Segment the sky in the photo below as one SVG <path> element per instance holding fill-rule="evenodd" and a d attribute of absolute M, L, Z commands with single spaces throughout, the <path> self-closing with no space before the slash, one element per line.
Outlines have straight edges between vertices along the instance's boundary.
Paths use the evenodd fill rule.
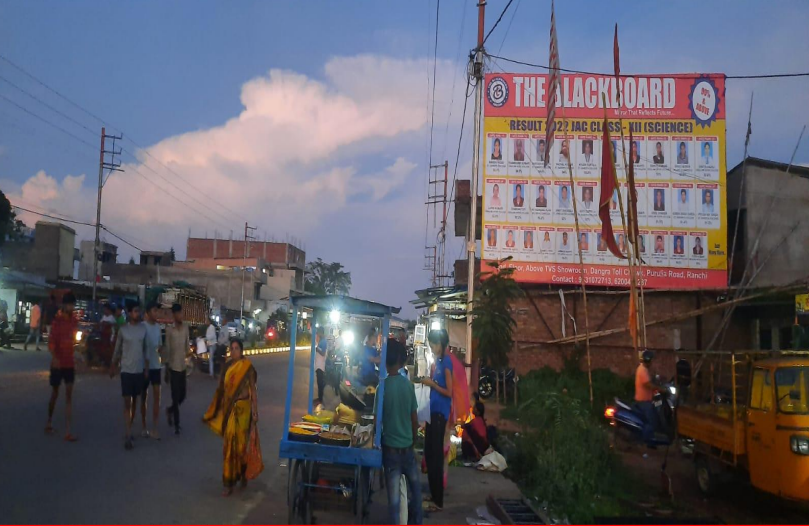
<path fill-rule="evenodd" d="M 240 236 L 246 221 L 258 228 L 257 237 L 278 240 L 294 237 L 308 258 L 342 262 L 352 275 L 354 296 L 404 307 L 403 314 L 412 318 L 414 291 L 429 286 L 431 275 L 422 269 L 426 236 L 426 190 L 429 165 L 449 161 L 450 178 L 467 179 L 471 176 L 473 99 L 469 100 L 465 130 L 456 167 L 468 52 L 475 44 L 477 15 L 474 0 L 444 0 L 439 7 L 437 51 L 434 45 L 436 0 L 405 2 L 254 2 L 176 1 L 107 2 L 90 0 L 26 2 L 1 1 L 0 6 L 0 54 L 66 98 L 61 97 L 0 58 L 0 187 L 16 205 L 88 222 L 95 221 L 100 126 L 107 124 L 107 133 L 123 135 L 122 171 L 111 174 L 104 187 L 101 223 L 133 246 L 105 234 L 106 240 L 120 245 L 124 261 L 140 250 L 174 250 L 184 259 L 187 236 Z M 602 71 L 611 70 L 613 26 L 619 24 L 622 72 L 755 74 L 809 71 L 809 2 L 700 1 L 668 2 L 557 1 L 557 27 L 561 65 L 566 68 Z M 729 80 L 726 94 L 728 167 L 741 161 L 750 95 L 755 91 L 750 155 L 787 162 L 803 125 L 809 123 L 809 78 L 770 80 Z M 486 44 L 489 53 L 535 63 L 547 63 L 550 1 L 516 0 Z M 508 1 L 490 0 L 487 10 L 487 32 Z M 462 251 L 462 239 L 449 238 L 446 259 L 451 263 Z M 489 62 L 488 71 L 527 72 L 526 66 Z M 796 153 L 796 163 L 809 163 L 809 136 Z M 79 239 L 93 239 L 92 227 L 77 226 Z M 434 112 L 431 99 L 433 66 L 436 70 Z M 21 214 L 30 226 L 38 217 Z"/>

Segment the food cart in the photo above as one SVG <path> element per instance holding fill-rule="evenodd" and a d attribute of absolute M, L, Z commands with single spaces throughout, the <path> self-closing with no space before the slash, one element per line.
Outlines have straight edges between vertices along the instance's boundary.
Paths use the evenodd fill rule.
<path fill-rule="evenodd" d="M 307 429 L 305 424 L 291 424 L 303 434 L 294 433 L 290 424 L 295 374 L 295 354 L 299 311 L 305 309 L 315 313 L 309 321 L 311 328 L 311 354 L 309 362 L 308 416 L 313 415 L 313 402 L 315 379 L 315 354 L 317 320 L 327 313 L 333 323 L 347 316 L 374 319 L 381 323 L 380 334 L 388 335 L 391 315 L 398 313 L 400 309 L 344 296 L 291 296 L 291 336 L 283 436 L 280 442 L 279 457 L 288 460 L 288 523 L 311 523 L 313 509 L 342 510 L 353 513 L 359 523 L 365 521 L 374 473 L 382 467 L 381 424 L 384 395 L 385 362 L 387 353 L 387 340 L 382 338 L 379 374 L 379 383 L 371 405 L 362 417 L 362 423 L 371 422 L 364 428 L 369 440 L 361 444 L 352 438 L 346 443 L 334 439 L 338 429 L 345 432 L 345 426 L 338 425 L 339 419 L 335 417 L 331 424 L 325 423 L 319 426 L 315 421 Z M 356 431 L 359 423 L 352 427 Z"/>

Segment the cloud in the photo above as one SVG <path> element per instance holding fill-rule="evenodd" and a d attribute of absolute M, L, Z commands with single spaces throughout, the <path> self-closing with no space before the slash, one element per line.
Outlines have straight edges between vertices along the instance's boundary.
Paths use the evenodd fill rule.
<path fill-rule="evenodd" d="M 306 240 L 313 250 L 308 256 L 355 263 L 355 293 L 377 291 L 377 280 L 364 280 L 362 276 L 371 274 L 372 258 L 357 251 L 359 243 L 377 238 L 406 240 L 397 247 L 421 258 L 425 177 L 424 139 L 429 123 L 424 73 L 432 68 L 432 60 L 411 60 L 364 54 L 358 56 L 333 58 L 324 65 L 322 80 L 279 68 L 244 83 L 240 92 L 241 111 L 220 125 L 171 136 L 138 152 L 105 182 L 101 222 L 142 250 L 176 248 L 179 257 L 184 257 L 186 237 L 190 229 L 193 235 L 239 233 L 245 218 L 277 239 L 289 234 Z M 39 172 L 26 181 L 11 198 L 30 205 L 91 222 L 95 216 L 96 178 Z M 396 283 L 399 304 L 420 284 L 419 263 L 410 281 Z M 438 92 L 450 96 L 452 75 L 439 76 Z M 327 233 L 345 239 L 338 232 L 350 232 L 351 245 L 332 242 Z M 459 81 L 454 98 L 458 123 L 463 87 Z M 448 114 L 448 101 L 436 101 L 436 116 Z M 80 239 L 92 239 L 92 228 L 78 228 Z M 439 60 L 438 71 L 455 71 L 452 63 Z M 124 259 L 135 250 L 109 238 L 121 246 Z M 37 217 L 23 217 L 31 225 Z M 412 270 L 400 267 L 399 271 L 412 274 Z M 399 254 L 397 261 L 408 261 Z"/>

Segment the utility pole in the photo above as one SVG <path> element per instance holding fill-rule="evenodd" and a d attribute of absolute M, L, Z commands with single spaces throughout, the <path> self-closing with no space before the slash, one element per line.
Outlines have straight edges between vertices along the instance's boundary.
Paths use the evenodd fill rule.
<path fill-rule="evenodd" d="M 480 151 L 482 99 L 483 87 L 483 62 L 484 24 L 486 0 L 479 0 L 478 7 L 478 35 L 474 58 L 472 75 L 475 79 L 475 104 L 473 146 L 473 170 L 471 184 L 471 208 L 467 238 L 468 273 L 467 316 L 466 353 L 465 360 L 467 364 L 472 364 L 472 314 L 475 285 L 476 239 L 476 227 L 478 180 L 480 176 L 481 166 Z"/>
<path fill-rule="evenodd" d="M 245 283 L 246 261 L 249 250 L 249 241 L 255 238 L 249 235 L 249 233 L 257 229 L 257 227 L 250 227 L 246 221 L 245 224 L 244 238 L 243 251 L 242 279 L 241 292 L 240 317 L 240 324 L 244 325 L 243 313 L 244 309 L 244 289 Z"/>
<path fill-rule="evenodd" d="M 123 171 L 120 167 L 120 162 L 116 162 L 115 156 L 121 156 L 121 150 L 115 150 L 115 144 L 117 140 L 122 140 L 123 136 L 106 135 L 105 127 L 101 128 L 101 137 L 99 167 L 98 182 L 97 205 L 97 213 L 96 217 L 93 270 L 92 299 L 92 309 L 94 313 L 96 309 L 98 275 L 99 269 L 99 261 L 101 257 L 100 244 L 101 214 L 102 190 L 105 183 L 104 176 L 104 170 L 108 169 L 110 174 L 114 171 Z M 107 138 L 112 139 L 112 150 L 105 150 L 105 144 Z M 106 155 L 110 155 L 109 163 L 106 160 Z"/>
<path fill-rule="evenodd" d="M 444 268 L 444 263 L 447 215 L 448 160 L 444 163 L 430 166 L 430 174 L 428 178 L 427 223 L 427 229 L 429 230 L 430 206 L 432 206 L 433 227 L 436 228 L 437 218 L 437 212 L 436 207 L 439 203 L 443 206 L 439 229 L 436 235 L 436 245 L 430 245 L 428 236 L 425 247 L 425 261 L 424 270 L 432 270 L 432 286 L 442 286 L 445 277 Z M 443 179 L 437 175 L 437 171 L 443 167 Z"/>

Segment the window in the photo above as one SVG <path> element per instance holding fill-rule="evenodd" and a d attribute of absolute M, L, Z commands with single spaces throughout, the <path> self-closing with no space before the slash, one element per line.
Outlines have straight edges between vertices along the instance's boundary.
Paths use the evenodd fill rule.
<path fill-rule="evenodd" d="M 809 393 L 809 367 L 786 367 L 777 369 L 775 373 L 776 389 L 778 400 L 778 408 L 781 413 L 796 414 L 808 414 L 809 412 L 807 397 Z"/>
<path fill-rule="evenodd" d="M 759 350 L 772 350 L 772 329 L 768 327 L 766 328 L 761 328 L 759 332 Z"/>
<path fill-rule="evenodd" d="M 791 326 L 787 327 L 783 327 L 779 328 L 779 349 L 783 350 L 792 349 L 792 341 L 793 331 Z"/>
<path fill-rule="evenodd" d="M 753 378 L 751 391 L 750 408 L 764 411 L 768 411 L 772 409 L 772 385 L 770 377 L 770 371 L 766 369 L 756 368 L 753 373 Z"/>

